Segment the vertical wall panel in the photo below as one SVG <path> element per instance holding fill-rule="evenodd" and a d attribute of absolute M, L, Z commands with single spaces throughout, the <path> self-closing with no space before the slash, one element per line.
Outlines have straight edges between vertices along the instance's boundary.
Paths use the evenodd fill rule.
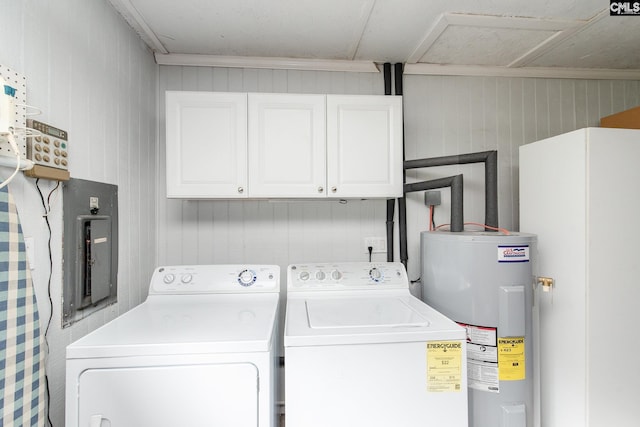
<path fill-rule="evenodd" d="M 49 376 L 51 392 L 51 417 L 55 426 L 64 426 L 64 382 L 66 345 L 136 305 L 145 297 L 155 261 L 156 245 L 155 207 L 156 203 L 156 119 L 157 67 L 152 56 L 139 38 L 106 1 L 63 0 L 54 2 L 35 1 L 25 2 L 4 1 L 2 5 L 3 23 L 0 27 L 0 63 L 24 75 L 27 82 L 27 103 L 42 109 L 42 114 L 34 118 L 68 131 L 71 177 L 117 184 L 119 192 L 119 236 L 118 303 L 97 312 L 65 329 L 61 329 L 62 249 L 62 197 L 60 188 L 52 195 L 52 210 L 50 214 L 53 268 L 51 278 L 51 307 L 48 292 L 49 268 L 48 231 L 43 218 L 43 208 L 33 179 L 18 175 L 9 187 L 16 200 L 25 236 L 34 238 L 36 268 L 32 272 L 43 330 L 53 309 L 53 317 L 48 336 L 49 350 L 46 369 Z M 41 179 L 39 185 L 46 197 L 55 187 L 56 183 Z M 4 179 L 10 171 L 0 167 L 0 179 Z"/>
<path fill-rule="evenodd" d="M 408 160 L 451 154 L 463 154 L 469 147 L 473 152 L 497 149 L 499 162 L 499 216 L 500 226 L 510 229 L 518 230 L 518 149 L 520 145 L 587 126 L 598 126 L 600 117 L 640 105 L 640 89 L 637 81 L 593 81 L 587 80 L 473 77 L 405 76 L 404 94 L 406 154 Z M 435 168 L 411 171 L 408 175 L 410 180 L 422 180 L 451 175 L 458 170 L 464 174 L 465 202 L 465 220 L 481 222 L 484 218 L 484 201 L 477 198 L 484 188 L 484 175 L 482 167 L 469 165 L 456 168 Z M 416 278 L 419 273 L 419 233 L 428 228 L 427 212 L 421 193 L 408 196 L 408 231 L 409 277 Z M 443 205 L 436 208 L 436 224 L 449 223 L 450 207 L 449 190 L 442 190 Z"/>

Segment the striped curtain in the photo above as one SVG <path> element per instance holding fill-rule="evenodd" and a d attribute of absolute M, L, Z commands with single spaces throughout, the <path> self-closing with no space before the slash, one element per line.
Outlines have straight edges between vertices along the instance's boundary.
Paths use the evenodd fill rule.
<path fill-rule="evenodd" d="M 44 426 L 46 421 L 45 377 L 44 344 L 40 329 L 39 319 L 35 295 L 29 269 L 27 265 L 25 246 L 15 204 L 9 190 L 5 187 L 0 190 L 0 426 Z"/>

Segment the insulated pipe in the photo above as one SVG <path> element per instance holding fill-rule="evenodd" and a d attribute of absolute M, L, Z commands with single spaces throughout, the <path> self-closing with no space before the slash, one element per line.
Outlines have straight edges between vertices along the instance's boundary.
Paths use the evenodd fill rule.
<path fill-rule="evenodd" d="M 398 95 L 403 95 L 403 83 L 402 79 L 403 71 L 403 64 L 401 63 L 396 63 L 395 66 L 395 94 Z"/>
<path fill-rule="evenodd" d="M 384 81 L 385 91 L 385 95 L 390 95 L 392 94 L 391 89 L 391 64 L 387 62 L 388 63 L 384 63 L 383 67 Z"/>
<path fill-rule="evenodd" d="M 450 231 L 455 232 L 462 232 L 464 228 L 463 193 L 463 174 L 453 176 L 415 183 L 405 184 L 404 189 L 405 194 L 411 192 L 429 190 L 447 187 L 451 187 L 451 203 L 450 226 Z"/>
<path fill-rule="evenodd" d="M 387 218 L 386 222 L 387 244 L 387 262 L 393 262 L 394 258 L 394 224 L 393 220 L 395 213 L 395 199 L 387 199 Z M 391 95 L 391 64 L 386 62 L 383 66 L 384 77 L 385 95 Z"/>
<path fill-rule="evenodd" d="M 476 163 L 485 162 L 485 225 L 496 228 L 498 227 L 498 205 L 497 196 L 498 192 L 497 183 L 497 151 L 493 150 L 489 151 L 441 157 L 404 161 L 404 170 L 411 169 L 440 166 Z"/>
<path fill-rule="evenodd" d="M 398 211 L 399 233 L 399 244 L 400 260 L 404 265 L 407 270 L 408 253 L 407 248 L 407 232 L 406 217 L 406 197 L 398 198 Z"/>
<path fill-rule="evenodd" d="M 407 269 L 408 254 L 407 245 L 406 205 L 406 199 L 404 196 L 398 199 L 399 232 L 400 248 L 400 260 Z M 403 95 L 403 63 L 396 63 L 394 67 L 395 75 L 395 91 L 396 95 Z M 403 139 L 402 148 L 403 164 L 405 161 L 405 154 L 404 129 L 403 129 Z M 403 166 L 403 183 L 406 183 L 406 171 Z M 403 122 L 403 128 L 404 128 L 404 120 Z"/>

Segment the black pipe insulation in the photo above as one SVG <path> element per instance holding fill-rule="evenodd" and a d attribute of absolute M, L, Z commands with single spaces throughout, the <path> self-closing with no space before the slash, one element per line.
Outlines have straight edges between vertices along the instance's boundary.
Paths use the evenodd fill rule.
<path fill-rule="evenodd" d="M 455 232 L 461 232 L 464 230 L 463 191 L 463 174 L 421 182 L 406 184 L 404 186 L 404 193 L 437 189 L 447 187 L 451 187 L 451 202 L 450 225 L 450 231 Z"/>
<path fill-rule="evenodd" d="M 464 164 L 484 162 L 491 153 L 496 154 L 496 151 L 487 151 L 482 152 L 463 154 L 446 156 L 413 160 L 404 161 L 404 169 L 410 169 L 421 168 L 439 166 Z"/>
<path fill-rule="evenodd" d="M 407 243 L 406 206 L 406 199 L 404 196 L 398 199 L 398 204 L 399 240 L 400 260 L 407 269 L 408 254 Z M 395 75 L 395 91 L 396 95 L 403 95 L 403 63 L 396 63 L 394 67 Z M 403 132 L 402 151 L 403 165 L 406 159 L 405 154 L 404 123 L 404 113 L 403 116 Z M 406 183 L 406 171 L 403 166 L 403 184 Z"/>
<path fill-rule="evenodd" d="M 395 199 L 387 199 L 387 219 L 386 223 L 387 241 L 387 262 L 393 262 L 394 258 L 394 223 L 393 219 L 395 214 Z"/>
<path fill-rule="evenodd" d="M 393 262 L 394 258 L 394 223 L 393 219 L 395 214 L 395 199 L 387 199 L 387 218 L 386 223 L 387 245 L 387 262 Z M 384 77 L 385 95 L 391 95 L 391 63 L 384 63 L 383 68 Z"/>
<path fill-rule="evenodd" d="M 406 218 L 407 220 L 406 211 L 406 197 L 398 198 L 398 211 L 399 233 L 399 244 L 400 260 L 404 265 L 406 270 L 407 266 L 408 257 L 407 248 L 407 231 Z"/>
<path fill-rule="evenodd" d="M 488 151 L 423 159 L 404 161 L 404 170 L 410 169 L 440 166 L 465 164 L 476 163 L 485 163 L 485 225 L 496 228 L 498 227 L 498 202 L 497 157 L 497 150 Z"/>
<path fill-rule="evenodd" d="M 403 82 L 402 78 L 403 72 L 403 64 L 401 63 L 396 63 L 394 67 L 395 75 L 395 94 L 398 95 L 403 95 Z"/>
<path fill-rule="evenodd" d="M 389 63 L 384 63 L 383 66 L 384 83 L 385 89 L 385 95 L 391 95 L 391 64 Z"/>

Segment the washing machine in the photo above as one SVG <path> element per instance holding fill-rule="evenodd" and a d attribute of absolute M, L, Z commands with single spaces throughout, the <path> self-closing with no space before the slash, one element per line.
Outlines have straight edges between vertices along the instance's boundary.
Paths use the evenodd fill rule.
<path fill-rule="evenodd" d="M 253 265 L 201 265 L 197 266 L 169 266 L 157 268 L 153 273 L 148 297 L 142 304 L 71 344 L 66 348 L 66 427 L 212 426 L 257 427 L 274 427 L 277 350 L 277 320 L 280 280 L 279 266 Z"/>
<path fill-rule="evenodd" d="M 410 294 L 406 271 L 402 263 L 319 263 L 289 265 L 287 272 L 287 303 L 284 337 L 285 359 L 285 407 L 287 427 L 351 427 L 355 426 L 382 427 L 394 426 L 413 427 L 435 425 L 463 427 L 468 425 L 466 349 L 466 334 L 463 328 Z"/>

